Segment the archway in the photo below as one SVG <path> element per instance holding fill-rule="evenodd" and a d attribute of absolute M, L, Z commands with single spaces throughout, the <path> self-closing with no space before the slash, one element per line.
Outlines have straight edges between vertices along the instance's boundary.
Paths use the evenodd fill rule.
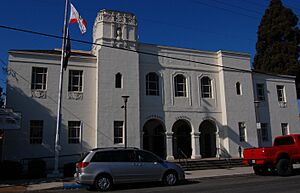
<path fill-rule="evenodd" d="M 217 152 L 216 141 L 216 133 L 217 129 L 215 123 L 209 120 L 206 120 L 201 123 L 199 128 L 200 136 L 200 153 L 202 158 L 216 157 Z"/>
<path fill-rule="evenodd" d="M 164 159 L 166 156 L 166 151 L 165 132 L 164 125 L 162 124 L 160 120 L 154 119 L 150 119 L 152 120 L 148 120 L 144 125 L 143 130 L 143 149 L 150 151 L 162 158 Z"/>
<path fill-rule="evenodd" d="M 191 127 L 187 121 L 183 120 L 179 120 L 175 122 L 172 128 L 173 134 L 173 151 L 174 157 L 175 159 L 188 157 L 186 158 L 191 158 L 192 153 L 191 142 L 191 131 L 192 131 Z"/>

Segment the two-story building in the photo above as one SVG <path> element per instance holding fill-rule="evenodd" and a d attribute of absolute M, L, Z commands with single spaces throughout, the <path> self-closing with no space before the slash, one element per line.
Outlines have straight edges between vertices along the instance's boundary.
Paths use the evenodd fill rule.
<path fill-rule="evenodd" d="M 239 147 L 265 146 L 270 145 L 274 136 L 298 132 L 299 121 L 294 77 L 273 75 L 251 71 L 249 54 L 224 51 L 212 52 L 140 43 L 137 38 L 137 20 L 134 14 L 108 10 L 101 10 L 94 23 L 92 51 L 73 51 L 64 75 L 62 98 L 62 118 L 60 136 L 61 156 L 77 154 L 96 147 L 124 146 L 125 139 L 128 145 L 149 150 L 166 159 L 174 159 L 185 156 L 192 159 L 212 157 L 239 157 Z M 7 106 L 22 113 L 21 129 L 8 132 L 5 147 L 6 159 L 19 159 L 54 156 L 54 148 L 60 63 L 60 50 L 10 50 L 9 55 L 9 72 L 7 88 Z M 129 96 L 127 106 L 127 140 L 124 129 L 124 102 L 121 96 Z"/>

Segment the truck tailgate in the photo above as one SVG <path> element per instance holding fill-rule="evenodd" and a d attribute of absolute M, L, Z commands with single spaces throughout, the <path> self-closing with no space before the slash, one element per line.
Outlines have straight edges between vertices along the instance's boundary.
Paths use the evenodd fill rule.
<path fill-rule="evenodd" d="M 273 159 L 272 158 L 274 155 L 275 149 L 271 147 L 266 147 L 268 148 L 250 148 L 244 149 L 244 152 L 243 157 L 244 155 L 243 163 L 246 165 L 263 164 L 264 164 L 269 161 Z"/>

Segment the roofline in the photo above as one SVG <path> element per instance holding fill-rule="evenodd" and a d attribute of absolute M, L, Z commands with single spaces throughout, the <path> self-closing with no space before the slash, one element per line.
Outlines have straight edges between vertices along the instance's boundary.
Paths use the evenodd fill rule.
<path fill-rule="evenodd" d="M 24 50 L 10 49 L 8 52 L 9 54 L 14 53 L 20 54 L 37 55 L 43 55 L 60 56 L 61 54 L 61 49 L 47 50 Z M 72 57 L 83 57 L 92 58 L 96 58 L 90 51 L 76 50 L 71 50 L 71 54 L 72 53 L 74 54 L 70 56 Z M 79 55 L 82 53 L 84 55 Z M 56 52 L 58 53 L 55 53 Z"/>
<path fill-rule="evenodd" d="M 296 79 L 296 76 L 290 75 L 277 74 L 268 72 L 264 72 L 256 70 L 252 70 L 252 73 L 257 74 L 262 74 L 266 75 L 279 77 L 292 79 Z"/>

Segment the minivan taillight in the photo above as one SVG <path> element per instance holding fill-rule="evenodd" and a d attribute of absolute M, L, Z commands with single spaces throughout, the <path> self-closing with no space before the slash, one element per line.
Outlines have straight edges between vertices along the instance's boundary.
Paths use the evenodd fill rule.
<path fill-rule="evenodd" d="M 88 166 L 89 164 L 89 162 L 80 162 L 76 164 L 78 168 L 84 168 Z"/>

